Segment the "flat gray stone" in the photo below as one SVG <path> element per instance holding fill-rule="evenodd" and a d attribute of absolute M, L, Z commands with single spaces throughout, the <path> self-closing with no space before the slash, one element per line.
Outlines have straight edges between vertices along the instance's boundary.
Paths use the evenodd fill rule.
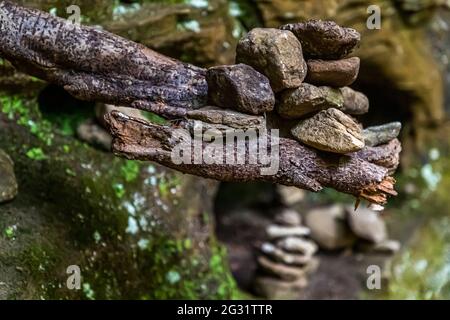
<path fill-rule="evenodd" d="M 400 133 L 402 126 L 400 122 L 394 122 L 378 126 L 369 127 L 363 130 L 363 135 L 366 145 L 371 147 L 380 145 L 385 144 L 398 137 Z"/>
<path fill-rule="evenodd" d="M 301 237 L 309 235 L 310 231 L 307 227 L 301 226 L 293 227 L 274 225 L 269 225 L 266 229 L 266 235 L 267 235 L 269 239 L 275 239 L 292 236 Z"/>

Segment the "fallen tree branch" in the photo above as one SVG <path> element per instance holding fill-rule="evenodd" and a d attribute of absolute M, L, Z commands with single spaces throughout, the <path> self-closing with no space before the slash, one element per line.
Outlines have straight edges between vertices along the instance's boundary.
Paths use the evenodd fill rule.
<path fill-rule="evenodd" d="M 110 126 L 113 137 L 113 150 L 116 154 L 131 159 L 153 161 L 181 172 L 223 181 L 245 182 L 254 181 L 266 181 L 300 188 L 316 192 L 328 187 L 363 198 L 375 203 L 384 204 L 388 195 L 397 195 L 393 188 L 394 180 L 388 176 L 389 169 L 372 163 L 364 157 L 370 158 L 374 154 L 386 155 L 386 146 L 372 148 L 369 157 L 366 153 L 345 155 L 335 155 L 308 148 L 293 140 L 280 137 L 279 144 L 279 171 L 273 175 L 261 175 L 261 169 L 265 166 L 258 164 L 236 164 L 232 165 L 222 164 L 216 164 L 194 163 L 193 155 L 190 163 L 175 164 L 171 156 L 175 147 L 181 143 L 180 134 L 174 135 L 175 129 L 185 131 L 186 136 L 190 136 L 190 132 L 185 129 L 156 125 L 142 120 L 129 117 L 119 112 L 112 112 L 105 117 Z M 206 149 L 208 143 L 202 143 L 202 151 Z M 246 152 L 248 156 L 248 143 Z M 394 152 L 400 152 L 396 148 Z"/>
<path fill-rule="evenodd" d="M 164 56 L 149 49 L 144 46 L 105 31 L 86 26 L 80 26 L 38 10 L 21 7 L 8 1 L 0 1 L 0 56 L 6 58 L 19 70 L 63 87 L 72 95 L 82 100 L 103 102 L 121 106 L 131 106 L 153 112 L 169 118 L 183 116 L 185 110 L 205 105 L 207 94 L 207 84 L 205 78 L 205 70 Z"/>
<path fill-rule="evenodd" d="M 64 20 L 40 11 L 21 7 L 8 1 L 0 1 L 0 55 L 12 62 L 17 69 L 63 87 L 71 94 L 80 99 L 107 103 L 122 106 L 128 106 L 153 112 L 167 118 L 203 117 L 191 111 L 205 106 L 207 101 L 207 84 L 205 78 L 205 70 L 168 58 L 140 45 L 105 31 L 90 27 L 74 25 Z M 278 145 L 280 157 L 279 170 L 275 175 L 261 175 L 261 165 L 191 164 L 175 164 L 170 155 L 180 138 L 174 135 L 175 126 L 158 126 L 114 112 L 107 117 L 113 137 L 113 152 L 127 158 L 154 161 L 182 172 L 224 181 L 268 181 L 315 191 L 328 187 L 363 198 L 375 203 L 383 204 L 389 195 L 396 195 L 393 188 L 394 180 L 388 176 L 398 164 L 399 145 L 395 142 L 387 146 L 369 148 L 350 155 L 335 155 L 317 151 L 290 139 L 281 138 Z M 190 131 L 180 127 L 189 135 Z M 221 125 L 213 121 L 212 125 Z"/>

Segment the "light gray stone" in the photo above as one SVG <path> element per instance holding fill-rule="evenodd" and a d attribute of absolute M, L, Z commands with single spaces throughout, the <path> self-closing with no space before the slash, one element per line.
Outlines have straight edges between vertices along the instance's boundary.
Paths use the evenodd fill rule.
<path fill-rule="evenodd" d="M 280 238 L 293 236 L 300 237 L 306 236 L 310 234 L 310 230 L 306 227 L 303 226 L 291 227 L 275 225 L 269 225 L 266 229 L 266 233 L 269 239 L 276 239 Z"/>
<path fill-rule="evenodd" d="M 361 127 L 351 118 L 337 109 L 332 108 L 327 110 L 322 111 L 310 118 L 302 121 L 296 126 L 291 131 L 294 137 L 299 141 L 307 145 L 323 151 L 344 154 L 361 150 L 365 146 Z"/>
<path fill-rule="evenodd" d="M 355 211 L 353 207 L 347 206 L 347 214 L 349 225 L 354 234 L 358 237 L 365 240 L 378 244 L 387 239 L 387 230 L 386 225 L 384 221 L 380 215 L 376 212 L 366 208 L 360 208 Z"/>
<path fill-rule="evenodd" d="M 393 122 L 383 125 L 379 126 L 369 127 L 363 130 L 363 135 L 365 142 L 366 146 L 375 146 L 385 144 L 398 137 L 401 130 L 402 126 L 400 122 Z"/>
<path fill-rule="evenodd" d="M 295 227 L 296 226 L 300 226 L 302 221 L 301 222 L 301 217 L 299 213 L 295 210 L 290 208 L 284 208 L 280 211 L 282 212 L 277 213 L 274 219 L 274 223 L 284 226 L 291 226 Z"/>
<path fill-rule="evenodd" d="M 307 213 L 305 220 L 305 224 L 311 231 L 311 239 L 318 244 L 320 248 L 330 250 L 342 249 L 345 248 L 350 247 L 354 244 L 356 239 L 346 223 L 345 210 L 343 206 L 339 205 L 332 206 L 314 209 Z"/>

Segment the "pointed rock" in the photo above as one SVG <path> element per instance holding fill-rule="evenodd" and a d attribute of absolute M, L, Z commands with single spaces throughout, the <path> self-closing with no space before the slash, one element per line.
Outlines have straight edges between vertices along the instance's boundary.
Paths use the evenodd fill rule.
<path fill-rule="evenodd" d="M 309 114 L 330 108 L 342 109 L 344 105 L 344 99 L 341 92 L 337 89 L 329 87 L 317 87 L 311 84 L 303 83 L 300 87 L 292 90 L 287 90 L 281 94 L 276 107 L 280 116 L 287 119 L 297 119 Z"/>
<path fill-rule="evenodd" d="M 273 110 L 275 103 L 275 97 L 270 85 L 268 78 L 251 67 L 244 64 L 237 64 L 239 65 L 219 66 L 208 69 L 206 78 L 208 85 L 208 91 L 209 99 L 211 103 L 225 109 L 233 109 L 242 112 L 255 115 L 263 114 Z"/>
<path fill-rule="evenodd" d="M 293 136 L 299 141 L 305 144 L 320 150 L 325 151 L 342 154 L 359 151 L 364 148 L 364 140 L 362 136 L 362 129 L 354 120 L 337 109 L 332 108 L 321 112 L 310 118 L 302 121 L 292 129 Z"/>
<path fill-rule="evenodd" d="M 312 84 L 320 86 L 342 87 L 350 85 L 355 81 L 358 75 L 360 66 L 360 59 L 356 57 L 345 59 L 328 61 L 324 60 L 308 60 L 307 63 L 308 69 L 307 76 L 305 81 Z"/>
<path fill-rule="evenodd" d="M 344 87 L 340 89 L 340 90 L 344 98 L 344 106 L 342 110 L 346 113 L 354 115 L 361 115 L 367 113 L 369 110 L 369 101 L 367 97 L 362 93 L 354 90 L 348 87 Z"/>
<path fill-rule="evenodd" d="M 237 48 L 236 62 L 249 65 L 269 78 L 272 88 L 276 92 L 289 88 L 294 88 L 300 86 L 306 76 L 307 70 L 306 63 L 303 58 L 302 49 L 301 44 L 293 34 L 289 31 L 267 28 L 255 28 L 239 41 Z"/>

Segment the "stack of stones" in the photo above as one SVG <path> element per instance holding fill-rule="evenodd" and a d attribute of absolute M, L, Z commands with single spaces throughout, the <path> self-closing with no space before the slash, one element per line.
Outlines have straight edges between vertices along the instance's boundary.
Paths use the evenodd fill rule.
<path fill-rule="evenodd" d="M 271 123 L 277 123 L 273 127 L 281 129 L 282 135 L 294 138 L 302 143 L 323 151 L 341 154 L 359 151 L 366 145 L 362 127 L 352 116 L 368 113 L 369 101 L 365 95 L 348 87 L 354 82 L 358 75 L 360 63 L 360 59 L 356 57 L 347 58 L 359 44 L 360 34 L 353 29 L 340 27 L 336 23 L 329 21 L 312 20 L 302 23 L 284 25 L 280 29 L 266 28 L 257 28 L 250 31 L 238 44 L 236 58 L 236 65 L 221 66 L 210 68 L 207 73 L 210 103 L 220 108 L 231 109 L 251 115 L 261 115 L 267 112 Z M 399 132 L 398 124 L 393 124 L 386 127 L 393 133 L 384 139 L 392 140 Z M 286 127 L 290 130 L 286 135 L 282 132 Z M 371 141 L 379 145 L 381 141 Z"/>
<path fill-rule="evenodd" d="M 298 297 L 301 290 L 306 287 L 308 283 L 307 276 L 316 270 L 318 265 L 318 260 L 314 256 L 318 248 L 316 244 L 307 238 L 310 232 L 308 228 L 303 226 L 299 213 L 291 209 L 284 209 L 275 218 L 274 224 L 270 225 L 266 228 L 266 235 L 268 240 L 259 247 L 259 254 L 257 258 L 258 270 L 254 283 L 255 293 L 259 296 L 271 299 L 290 299 Z"/>

